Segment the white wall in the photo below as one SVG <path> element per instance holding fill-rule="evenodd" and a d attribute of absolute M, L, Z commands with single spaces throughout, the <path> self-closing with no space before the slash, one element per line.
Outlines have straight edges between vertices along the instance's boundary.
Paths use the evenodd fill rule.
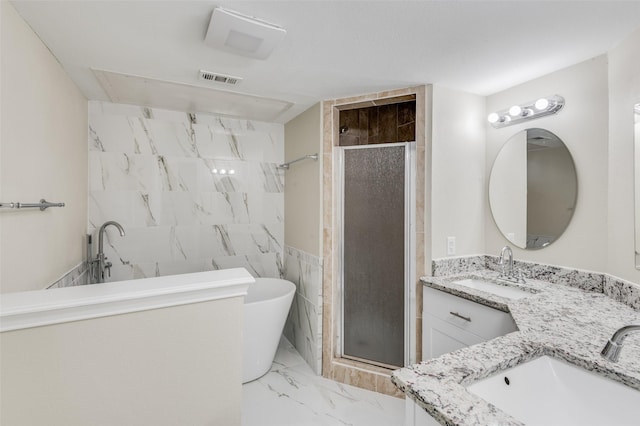
<path fill-rule="evenodd" d="M 516 133 L 526 128 L 539 127 L 551 131 L 563 140 L 574 159 L 578 177 L 578 199 L 575 213 L 565 233 L 550 246 L 540 250 L 525 250 L 514 248 L 514 256 L 518 259 L 577 268 L 600 272 L 607 272 L 608 220 L 607 214 L 608 192 L 608 116 L 607 56 L 603 55 L 487 97 L 487 112 L 499 110 L 544 96 L 559 94 L 565 98 L 566 104 L 559 114 L 495 130 L 485 121 L 487 130 L 486 173 L 487 178 L 497 154 L 504 142 Z M 501 247 L 508 243 L 496 227 L 487 203 L 485 220 L 486 232 L 485 253 L 497 255 Z"/>
<path fill-rule="evenodd" d="M 290 161 L 310 154 L 319 153 L 319 161 L 306 160 L 292 165 L 290 169 L 285 171 L 285 244 L 316 256 L 321 256 L 322 250 L 322 224 L 321 215 L 322 183 L 320 172 L 321 168 L 322 136 L 322 120 L 320 102 L 285 124 L 285 161 Z"/>
<path fill-rule="evenodd" d="M 633 105 L 640 102 L 640 28 L 618 46 L 609 52 L 609 114 L 610 118 L 608 160 L 609 165 L 608 180 L 608 259 L 607 272 L 618 277 L 640 283 L 640 272 L 634 268 L 634 190 Z"/>
<path fill-rule="evenodd" d="M 40 289 L 55 281 L 83 260 L 87 212 L 87 101 L 43 43 L 17 13 L 9 1 L 1 1 L 0 5 L 1 15 L 1 96 L 0 193 L 2 202 L 38 202 L 42 197 L 52 202 L 66 202 L 65 208 L 51 208 L 43 212 L 37 210 L 0 210 L 0 291 L 7 292 Z"/>
<path fill-rule="evenodd" d="M 319 161 L 305 160 L 299 163 L 293 164 L 289 170 L 284 171 L 285 181 L 284 189 L 285 233 L 284 277 L 296 284 L 297 290 L 283 333 L 295 346 L 298 351 L 317 374 L 321 374 L 322 358 L 322 229 L 322 144 L 322 110 L 320 102 L 287 123 L 284 128 L 285 148 L 285 160 L 289 161 L 314 153 L 319 154 Z"/>
<path fill-rule="evenodd" d="M 432 217 L 426 219 L 432 221 L 432 258 L 447 257 L 447 237 L 452 236 L 456 237 L 456 256 L 484 253 L 485 210 L 487 187 L 485 165 L 485 98 L 480 96 L 453 90 L 433 85 L 432 152 Z"/>
<path fill-rule="evenodd" d="M 13 331 L 2 332 L 0 349 L 2 385 L 0 421 L 3 425 L 97 426 L 120 425 L 241 425 L 242 296 L 227 299 L 184 305 Z"/>

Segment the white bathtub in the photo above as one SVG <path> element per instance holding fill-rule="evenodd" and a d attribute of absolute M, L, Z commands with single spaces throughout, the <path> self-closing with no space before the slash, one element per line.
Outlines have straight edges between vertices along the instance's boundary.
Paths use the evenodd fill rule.
<path fill-rule="evenodd" d="M 243 383 L 257 379 L 268 372 L 272 364 L 296 288 L 292 282 L 286 280 L 269 278 L 256 278 L 255 283 L 250 285 L 244 303 L 243 350 Z"/>

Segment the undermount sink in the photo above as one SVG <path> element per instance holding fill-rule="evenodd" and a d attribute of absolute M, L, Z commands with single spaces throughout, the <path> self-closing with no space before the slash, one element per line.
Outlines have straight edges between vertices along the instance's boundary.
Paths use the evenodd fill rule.
<path fill-rule="evenodd" d="M 456 284 L 494 294 L 503 297 L 517 300 L 531 295 L 531 293 L 526 291 L 515 288 L 510 286 L 497 284 L 492 282 L 476 278 L 469 278 L 452 282 Z"/>
<path fill-rule="evenodd" d="M 547 425 L 637 425 L 639 421 L 640 391 L 636 390 L 583 369 L 547 356 L 543 356 L 466 386 L 468 391 L 482 398 L 528 426 Z"/>

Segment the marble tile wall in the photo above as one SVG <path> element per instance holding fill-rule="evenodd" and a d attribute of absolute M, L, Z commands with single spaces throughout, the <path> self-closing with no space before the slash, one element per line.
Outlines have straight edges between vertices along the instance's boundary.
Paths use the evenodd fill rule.
<path fill-rule="evenodd" d="M 297 291 L 286 323 L 284 333 L 287 338 L 295 347 L 316 374 L 321 374 L 322 364 L 322 259 L 289 246 L 285 246 L 284 269 L 284 278 L 296 284 Z"/>
<path fill-rule="evenodd" d="M 227 118 L 204 114 L 193 114 L 159 109 L 92 101 L 89 105 L 89 232 L 95 235 L 95 230 L 108 220 L 116 220 L 126 229 L 126 236 L 121 238 L 113 227 L 106 234 L 105 253 L 113 265 L 110 281 L 238 267 L 244 267 L 256 277 L 281 277 L 283 250 L 284 173 L 275 166 L 284 161 L 284 125 Z"/>
<path fill-rule="evenodd" d="M 84 285 L 88 284 L 88 270 L 86 262 L 82 262 L 53 283 L 46 287 L 46 289 L 60 288 L 73 286 Z"/>

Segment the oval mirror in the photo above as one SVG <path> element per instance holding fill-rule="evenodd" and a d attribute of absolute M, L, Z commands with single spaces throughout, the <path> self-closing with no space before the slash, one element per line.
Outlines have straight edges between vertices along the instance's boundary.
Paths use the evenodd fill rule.
<path fill-rule="evenodd" d="M 577 178 L 575 166 L 571 155 L 564 143 L 554 134 L 544 129 L 532 128 L 517 133 L 506 142 L 496 157 L 490 176 L 489 187 L 489 200 L 492 213 L 496 224 L 502 233 L 513 245 L 525 249 L 539 249 L 549 245 L 559 238 L 569 224 L 575 209 L 577 197 Z"/>

